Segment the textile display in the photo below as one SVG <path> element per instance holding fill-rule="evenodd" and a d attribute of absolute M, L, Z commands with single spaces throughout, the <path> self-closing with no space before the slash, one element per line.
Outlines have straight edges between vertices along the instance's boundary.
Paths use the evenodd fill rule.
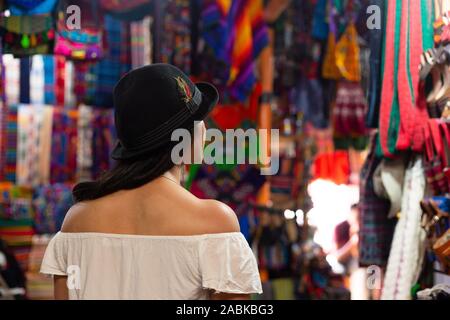
<path fill-rule="evenodd" d="M 380 112 L 380 130 L 379 145 L 376 153 L 389 157 L 393 157 L 397 151 L 412 149 L 416 151 L 421 151 L 424 143 L 422 125 L 427 118 L 426 109 L 420 96 L 424 94 L 421 89 L 417 67 L 420 63 L 420 56 L 423 51 L 433 46 L 432 31 L 432 5 L 430 0 L 423 0 L 419 1 L 391 1 L 387 3 L 386 10 L 387 21 L 385 42 L 383 48 L 384 55 L 382 64 L 383 78 Z"/>
<path fill-rule="evenodd" d="M 367 158 L 361 171 L 360 184 L 359 232 L 359 264 L 362 266 L 368 266 L 375 265 L 383 267 L 387 264 L 396 221 L 388 218 L 390 206 L 389 200 L 379 197 L 374 190 L 374 173 L 383 159 L 375 155 L 375 139 L 372 139 L 371 150 Z"/>
<path fill-rule="evenodd" d="M 263 19 L 262 1 L 258 0 L 253 1 L 237 0 L 233 1 L 221 0 L 204 1 L 201 18 L 203 27 L 201 32 L 204 39 L 208 46 L 212 49 L 217 60 L 226 64 L 226 71 L 220 75 L 222 83 L 218 83 L 222 88 L 226 83 L 226 89 L 231 97 L 238 100 L 243 101 L 252 89 L 256 81 L 254 70 L 254 62 L 262 51 L 268 44 L 268 32 L 267 27 Z"/>
<path fill-rule="evenodd" d="M 424 230 L 421 225 L 421 221 L 422 211 L 419 203 L 423 199 L 425 190 L 425 181 L 422 158 L 415 156 L 406 170 L 400 218 L 395 228 L 394 236 L 386 270 L 382 294 L 382 299 L 387 300 L 407 300 L 411 299 L 411 289 L 418 280 L 420 273 L 425 250 L 425 241 L 426 235 Z"/>

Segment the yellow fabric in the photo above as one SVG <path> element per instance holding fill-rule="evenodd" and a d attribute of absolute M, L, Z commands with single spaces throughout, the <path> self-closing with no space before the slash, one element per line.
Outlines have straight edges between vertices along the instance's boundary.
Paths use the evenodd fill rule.
<path fill-rule="evenodd" d="M 360 69 L 361 69 L 360 62 L 360 49 L 358 44 L 357 33 L 354 23 L 350 23 L 341 38 L 336 45 L 335 52 L 335 58 L 336 64 L 342 76 L 349 81 L 360 82 L 361 78 Z"/>
<path fill-rule="evenodd" d="M 323 78 L 333 80 L 338 80 L 342 77 L 339 69 L 336 64 L 336 40 L 334 32 L 330 32 L 328 37 L 327 50 L 324 59 L 322 70 L 322 74 Z"/>

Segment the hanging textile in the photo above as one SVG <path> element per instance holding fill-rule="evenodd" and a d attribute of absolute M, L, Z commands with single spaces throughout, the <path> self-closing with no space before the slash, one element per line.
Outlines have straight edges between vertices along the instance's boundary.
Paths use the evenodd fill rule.
<path fill-rule="evenodd" d="M 20 85 L 19 98 L 20 103 L 27 104 L 31 103 L 30 102 L 30 57 L 20 58 L 20 74 L 19 81 Z"/>
<path fill-rule="evenodd" d="M 57 28 L 54 53 L 65 57 L 72 60 L 97 60 L 103 58 L 103 38 L 101 26 L 102 21 L 97 1 L 87 1 L 85 0 L 76 2 L 83 14 L 81 22 L 81 29 L 70 29 L 66 23 L 68 16 L 65 9 L 71 4 L 71 0 L 65 0 L 60 2 L 58 12 Z"/>
<path fill-rule="evenodd" d="M 76 182 L 76 166 L 77 160 L 76 156 L 77 150 L 77 121 L 78 114 L 74 111 L 67 111 L 60 108 L 54 108 L 53 113 L 51 148 L 51 158 L 50 177 L 51 183 L 57 183 Z"/>
<path fill-rule="evenodd" d="M 6 137 L 5 139 L 6 141 L 4 147 L 5 151 L 4 162 L 2 166 L 3 171 L 3 175 L 6 181 L 10 182 L 15 183 L 16 179 L 16 169 L 17 147 L 17 105 L 9 105 L 6 111 L 6 125 L 4 129 L 6 131 L 2 134 Z"/>
<path fill-rule="evenodd" d="M 18 112 L 18 136 L 16 177 L 18 185 L 31 187 L 49 182 L 50 160 L 50 145 L 52 138 L 52 119 L 53 109 L 50 107 L 42 107 L 27 105 L 19 105 Z"/>
<path fill-rule="evenodd" d="M 96 179 L 107 170 L 111 169 L 113 162 L 110 156 L 115 145 L 116 141 L 116 133 L 114 127 L 114 112 L 110 109 L 108 110 L 95 110 L 92 119 L 93 135 L 92 142 L 92 175 L 93 179 Z"/>
<path fill-rule="evenodd" d="M 2 40 L 3 52 L 13 54 L 16 56 L 27 56 L 37 54 L 46 54 L 52 52 L 55 33 L 53 22 L 53 17 L 48 14 L 47 15 L 29 16 L 18 16 L 0 17 L 0 33 Z"/>
<path fill-rule="evenodd" d="M 423 134 L 423 123 L 427 120 L 426 108 L 423 104 L 423 93 L 419 81 L 419 73 L 420 57 L 422 52 L 432 47 L 432 4 L 431 0 L 411 1 L 395 1 L 388 1 L 386 8 L 387 12 L 386 35 L 383 52 L 383 79 L 380 112 L 380 135 L 377 153 L 389 157 L 394 156 L 397 151 L 412 149 L 416 151 L 422 150 L 424 141 Z"/>
<path fill-rule="evenodd" d="M 33 225 L 33 210 L 31 201 L 32 195 L 29 190 L 13 186 L 0 186 L 0 240 L 4 240 L 11 249 L 20 266 L 23 271 L 27 270 L 29 256 L 32 238 L 34 234 Z"/>
<path fill-rule="evenodd" d="M 9 8 L 10 11 L 13 16 L 18 16 L 25 15 L 23 16 L 32 15 L 38 15 L 47 14 L 51 13 L 54 9 L 57 2 L 57 0 L 8 0 Z"/>
<path fill-rule="evenodd" d="M 45 101 L 45 94 L 44 96 L 45 89 L 45 85 L 44 81 L 45 75 L 43 56 L 37 55 L 32 57 L 31 63 L 30 80 L 30 104 L 43 105 Z"/>
<path fill-rule="evenodd" d="M 384 40 L 385 26 L 383 23 L 380 29 L 373 29 L 368 32 L 369 40 L 368 39 L 370 50 L 370 74 L 368 96 L 368 109 L 366 121 L 367 128 L 378 128 L 381 91 L 382 83 L 382 68 L 381 61 L 383 52 L 382 47 Z M 372 4 L 380 7 L 381 21 L 385 21 L 385 0 L 373 0 Z"/>
<path fill-rule="evenodd" d="M 73 204 L 72 193 L 72 186 L 63 184 L 54 184 L 50 185 L 45 185 L 37 187 L 33 196 L 33 207 L 35 211 L 35 228 L 37 234 L 55 234 L 60 230 L 65 216 L 68 211 Z"/>
<path fill-rule="evenodd" d="M 11 56 L 6 55 L 2 57 L 4 63 L 5 69 L 4 73 L 5 81 L 8 84 L 5 88 L 6 102 L 7 100 L 8 105 L 14 105 L 19 103 L 20 87 L 20 59 L 14 58 Z"/>
<path fill-rule="evenodd" d="M 263 18 L 263 2 L 260 0 L 251 1 L 241 0 L 210 0 L 204 2 L 203 10 L 201 19 L 203 24 L 202 35 L 209 47 L 213 50 L 215 58 L 226 65 L 228 70 L 220 75 L 222 83 L 218 83 L 221 87 L 226 86 L 226 92 L 230 97 L 241 101 L 245 100 L 249 93 L 253 89 L 256 79 L 254 72 L 254 65 L 255 61 L 264 48 L 268 45 L 268 30 Z"/>
<path fill-rule="evenodd" d="M 173 64 L 187 74 L 191 74 L 191 33 L 190 0 L 180 0 L 178 1 L 161 1 L 158 7 L 159 13 L 159 17 L 162 21 L 159 27 L 159 37 L 158 52 L 155 52 L 156 56 L 155 62 L 160 62 Z"/>
<path fill-rule="evenodd" d="M 131 43 L 131 51 L 132 69 L 151 64 L 152 60 L 152 50 L 151 45 L 152 39 L 151 35 L 152 21 L 152 17 L 148 16 L 141 21 L 132 22 L 130 23 Z"/>
<path fill-rule="evenodd" d="M 92 151 L 93 143 L 93 126 L 92 128 L 93 120 L 93 108 L 83 105 L 79 107 L 78 121 L 77 162 L 77 181 L 92 181 L 93 149 Z"/>
<path fill-rule="evenodd" d="M 351 146 L 357 150 L 364 150 L 367 144 L 367 130 L 364 117 L 367 110 L 367 103 L 360 84 L 356 82 L 340 81 L 337 88 L 336 99 L 332 117 L 334 132 L 335 147 L 338 149 L 347 149 Z"/>
<path fill-rule="evenodd" d="M 56 101 L 55 98 L 54 88 L 55 78 L 55 60 L 54 56 L 46 55 L 47 56 L 43 56 L 44 68 L 44 104 L 50 105 L 54 105 Z"/>
<path fill-rule="evenodd" d="M 63 107 L 65 102 L 65 86 L 66 72 L 65 68 L 66 62 L 65 58 L 61 56 L 56 56 L 55 59 L 56 60 L 55 67 L 55 77 L 54 90 L 55 94 L 56 106 L 60 106 Z"/>
<path fill-rule="evenodd" d="M 108 15 L 104 17 L 105 40 L 108 45 L 105 51 L 104 58 L 97 63 L 91 65 L 86 76 L 88 81 L 87 85 L 86 98 L 83 102 L 88 105 L 109 108 L 113 107 L 113 100 L 112 93 L 115 85 L 124 73 L 128 72 L 131 67 L 131 61 L 130 36 L 128 24 L 127 24 Z"/>
<path fill-rule="evenodd" d="M 421 158 L 416 156 L 412 160 L 406 171 L 402 200 L 402 208 L 399 221 L 396 226 L 383 286 L 382 295 L 382 300 L 407 300 L 411 299 L 411 290 L 418 280 L 422 267 L 422 263 L 425 251 L 425 243 L 426 235 L 424 230 L 421 225 L 421 221 L 422 211 L 419 203 L 423 199 L 425 190 L 425 181 L 423 164 Z"/>
<path fill-rule="evenodd" d="M 375 152 L 375 139 L 372 139 L 370 152 L 361 171 L 360 184 L 359 240 L 359 264 L 362 266 L 369 266 L 374 265 L 382 267 L 386 266 L 389 255 L 394 230 L 396 221 L 393 219 L 388 219 L 390 204 L 389 200 L 381 198 L 375 193 L 373 176 L 376 169 L 381 163 L 382 158 L 376 157 Z"/>
<path fill-rule="evenodd" d="M 189 190 L 195 195 L 204 199 L 216 199 L 225 203 L 231 207 L 239 217 L 245 215 L 250 211 L 250 203 L 255 203 L 258 192 L 265 183 L 265 177 L 260 174 L 259 168 L 250 165 L 224 166 L 204 166 L 191 166 L 191 172 L 194 176 L 194 180 Z"/>
<path fill-rule="evenodd" d="M 119 20 L 134 21 L 140 20 L 150 13 L 152 10 L 152 5 L 156 2 L 168 2 L 164 0 L 100 0 L 101 7 L 105 11 L 110 15 Z"/>

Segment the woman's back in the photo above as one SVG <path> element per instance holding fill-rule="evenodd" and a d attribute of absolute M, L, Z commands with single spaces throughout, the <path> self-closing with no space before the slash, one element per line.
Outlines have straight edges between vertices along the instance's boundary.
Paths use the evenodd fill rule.
<path fill-rule="evenodd" d="M 53 239 L 42 267 L 42 272 L 63 276 L 72 275 L 69 279 L 69 299 L 208 299 L 211 290 L 223 293 L 257 293 L 261 291 L 256 262 L 250 249 L 239 229 L 236 217 L 230 208 L 218 202 L 199 200 L 176 184 L 161 178 L 145 186 L 131 191 L 123 191 L 94 201 L 78 204 L 70 210 L 60 233 Z"/>

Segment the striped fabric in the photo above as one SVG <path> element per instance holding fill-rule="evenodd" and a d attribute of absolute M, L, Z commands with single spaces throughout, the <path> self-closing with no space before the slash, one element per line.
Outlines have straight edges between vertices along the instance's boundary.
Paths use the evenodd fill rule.
<path fill-rule="evenodd" d="M 389 157 L 393 157 L 397 151 L 412 149 L 416 151 L 421 151 L 424 143 L 423 126 L 428 118 L 419 80 L 420 54 L 433 46 L 432 20 L 433 4 L 431 0 L 425 0 L 415 1 L 411 0 L 403 1 L 394 0 L 387 2 L 386 11 L 386 34 L 383 49 L 382 71 L 383 79 L 380 112 L 380 134 L 377 149 L 377 154 Z"/>
<path fill-rule="evenodd" d="M 224 79 L 230 96 L 241 101 L 246 99 L 250 91 L 252 90 L 256 80 L 254 72 L 254 61 L 268 44 L 268 34 L 267 27 L 263 19 L 263 2 L 259 0 L 214 0 L 210 1 L 205 1 L 202 17 L 202 21 L 204 26 L 203 32 L 203 36 L 207 44 L 212 48 L 217 59 L 226 63 L 229 67 L 228 79 Z"/>

